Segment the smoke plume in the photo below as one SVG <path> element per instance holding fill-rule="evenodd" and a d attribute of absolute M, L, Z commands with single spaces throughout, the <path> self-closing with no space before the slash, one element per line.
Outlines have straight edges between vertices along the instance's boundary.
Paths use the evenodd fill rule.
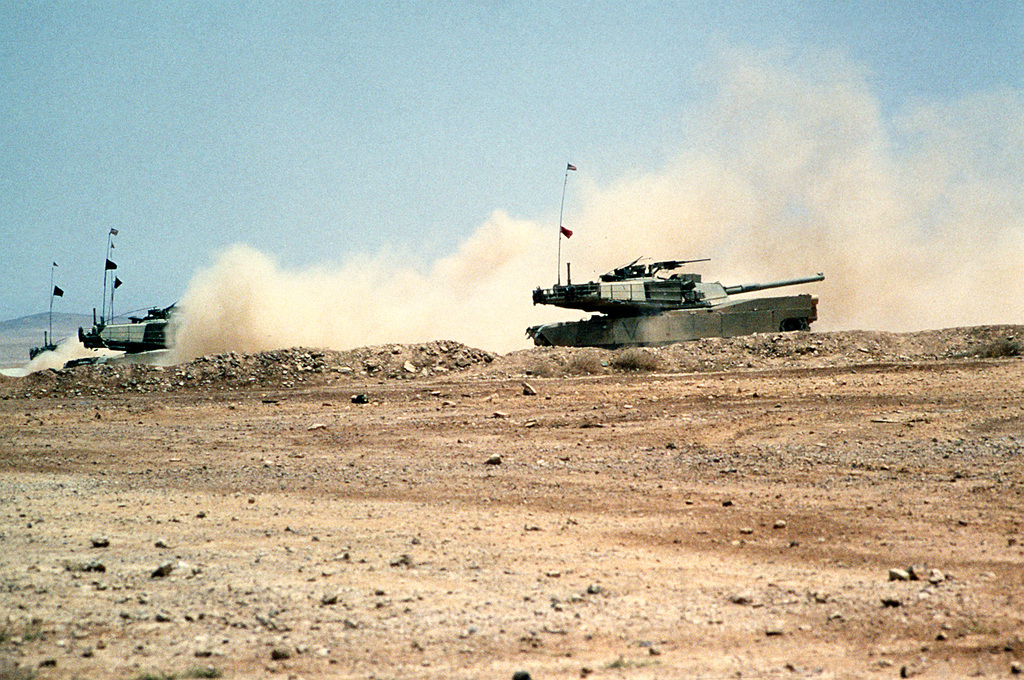
<path fill-rule="evenodd" d="M 1018 89 L 974 93 L 954 101 L 915 101 L 896 111 L 886 110 L 870 87 L 870 74 L 841 56 L 824 51 L 725 51 L 703 74 L 710 94 L 681 120 L 678 150 L 664 167 L 632 174 L 603 187 L 587 181 L 585 159 L 571 159 L 580 166 L 575 203 L 565 219 L 575 236 L 564 244 L 563 261 L 573 261 L 573 280 L 580 282 L 643 255 L 655 260 L 711 257 L 714 261 L 693 266 L 708 279 L 733 284 L 825 272 L 827 281 L 790 290 L 820 296 L 818 330 L 849 329 L 903 330 L 1024 321 L 1024 279 L 1020 275 L 1024 245 L 1024 97 Z M 497 211 L 450 256 L 419 268 L 396 268 L 385 256 L 359 257 L 335 267 L 284 272 L 270 256 L 239 245 L 194 277 L 183 300 L 177 340 L 183 356 L 230 350 L 249 351 L 297 345 L 343 347 L 447 338 L 500 352 L 527 346 L 526 325 L 580 317 L 570 311 L 531 306 L 531 288 L 552 283 L 556 220 L 522 221 Z"/>

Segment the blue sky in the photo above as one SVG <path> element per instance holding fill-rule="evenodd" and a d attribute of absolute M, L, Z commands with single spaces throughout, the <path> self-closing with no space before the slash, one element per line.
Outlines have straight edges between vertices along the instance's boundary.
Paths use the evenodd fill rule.
<path fill-rule="evenodd" d="M 543 223 L 556 219 L 566 161 L 581 167 L 571 186 L 567 212 L 572 220 L 584 214 L 583 198 L 642 173 L 659 171 L 680 155 L 700 151 L 702 130 L 688 121 L 708 101 L 717 55 L 735 49 L 837 54 L 863 77 L 885 126 L 896 125 L 911 103 L 951 103 L 978 94 L 1024 88 L 1024 4 L 1010 0 L 986 2 L 715 2 L 672 3 L 346 3 L 117 3 L 7 2 L 0 6 L 0 220 L 3 320 L 47 310 L 51 261 L 58 261 L 57 282 L 66 292 L 57 309 L 82 313 L 100 305 L 104 250 L 109 229 L 115 227 L 119 311 L 169 304 L 180 298 L 195 275 L 232 244 L 244 244 L 274 259 L 284 271 L 327 268 L 365 256 L 422 271 L 454 253 L 496 212 Z"/>

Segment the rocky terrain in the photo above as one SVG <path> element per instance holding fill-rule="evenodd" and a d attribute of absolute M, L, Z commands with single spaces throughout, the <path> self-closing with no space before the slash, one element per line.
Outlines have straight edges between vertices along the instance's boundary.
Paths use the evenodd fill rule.
<path fill-rule="evenodd" d="M 500 356 L 447 341 L 340 351 L 299 348 L 258 354 L 203 357 L 174 367 L 95 365 L 0 380 L 0 678 L 336 677 L 341 678 L 547 678 L 802 677 L 816 678 L 1006 676 L 1021 672 L 1024 655 L 1024 484 L 1023 327 L 1000 326 L 898 334 L 871 332 L 773 334 L 613 351 L 538 348 Z"/>

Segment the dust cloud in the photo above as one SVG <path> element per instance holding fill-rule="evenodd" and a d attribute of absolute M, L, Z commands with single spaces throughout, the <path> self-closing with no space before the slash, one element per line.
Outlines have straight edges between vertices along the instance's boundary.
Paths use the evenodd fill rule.
<path fill-rule="evenodd" d="M 58 370 L 64 367 L 67 362 L 82 358 L 111 357 L 119 356 L 119 352 L 103 349 L 95 350 L 86 348 L 76 337 L 68 337 L 58 343 L 55 349 L 48 351 L 42 352 L 21 367 L 13 367 L 0 369 L 0 374 L 10 377 L 23 377 L 31 373 L 51 369 Z"/>
<path fill-rule="evenodd" d="M 656 170 L 638 171 L 604 186 L 588 180 L 586 159 L 576 158 L 565 222 L 575 233 L 563 246 L 563 261 L 573 261 L 573 280 L 580 282 L 643 255 L 653 260 L 711 257 L 713 262 L 693 265 L 706 279 L 731 284 L 824 273 L 827 281 L 788 290 L 814 293 L 820 297 L 818 330 L 860 329 L 900 331 L 968 325 L 1024 322 L 1024 191 L 1024 94 L 1018 89 L 974 93 L 955 101 L 913 101 L 896 110 L 885 107 L 871 89 L 871 75 L 838 53 L 809 50 L 737 51 L 725 51 L 700 74 L 709 94 L 679 121 L 679 145 L 671 160 Z M 579 317 L 570 311 L 531 306 L 531 288 L 554 283 L 555 216 L 529 222 L 496 211 L 454 254 L 419 268 L 396 268 L 385 255 L 355 257 L 339 266 L 297 271 L 283 271 L 270 256 L 240 245 L 225 251 L 212 266 L 196 275 L 183 299 L 176 342 L 185 356 L 230 350 L 249 351 L 299 345 L 343 348 L 369 344 L 449 339 L 500 352 L 528 346 L 523 329 L 532 324 Z"/>

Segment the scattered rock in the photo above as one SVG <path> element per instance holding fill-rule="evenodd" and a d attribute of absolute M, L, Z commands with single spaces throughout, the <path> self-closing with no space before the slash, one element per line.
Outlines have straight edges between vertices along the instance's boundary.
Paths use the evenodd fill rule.
<path fill-rule="evenodd" d="M 748 593 L 738 593 L 730 596 L 729 601 L 734 604 L 741 605 L 749 605 L 753 603 L 753 597 Z"/>
<path fill-rule="evenodd" d="M 912 578 L 910 573 L 906 570 L 898 568 L 891 568 L 888 573 L 888 581 L 908 581 Z"/>
<path fill-rule="evenodd" d="M 99 535 L 91 537 L 90 541 L 93 548 L 107 548 L 110 544 L 110 540 L 106 536 Z"/>
<path fill-rule="evenodd" d="M 535 396 L 538 394 L 536 389 L 529 383 L 525 382 L 522 382 L 522 387 L 523 395 L 528 396 Z"/>
<path fill-rule="evenodd" d="M 909 579 L 915 581 L 922 580 L 926 580 L 928 571 L 924 565 L 912 565 L 907 568 L 905 572 L 909 575 Z"/>
<path fill-rule="evenodd" d="M 500 454 L 493 454 L 484 461 L 484 464 L 487 465 L 497 466 L 502 464 L 503 460 Z"/>
<path fill-rule="evenodd" d="M 156 569 L 151 574 L 151 578 L 161 578 L 169 576 L 175 568 L 175 563 L 169 560 L 160 563 Z"/>
<path fill-rule="evenodd" d="M 271 660 L 283 660 L 290 659 L 292 655 L 291 650 L 287 648 L 283 647 L 274 647 L 271 652 Z"/>
<path fill-rule="evenodd" d="M 369 399 L 366 394 L 356 394 L 351 396 L 351 403 L 356 404 L 369 404 Z"/>
<path fill-rule="evenodd" d="M 413 558 L 408 554 L 402 554 L 400 557 L 390 563 L 390 566 L 395 567 L 405 567 L 410 568 L 414 566 Z"/>

